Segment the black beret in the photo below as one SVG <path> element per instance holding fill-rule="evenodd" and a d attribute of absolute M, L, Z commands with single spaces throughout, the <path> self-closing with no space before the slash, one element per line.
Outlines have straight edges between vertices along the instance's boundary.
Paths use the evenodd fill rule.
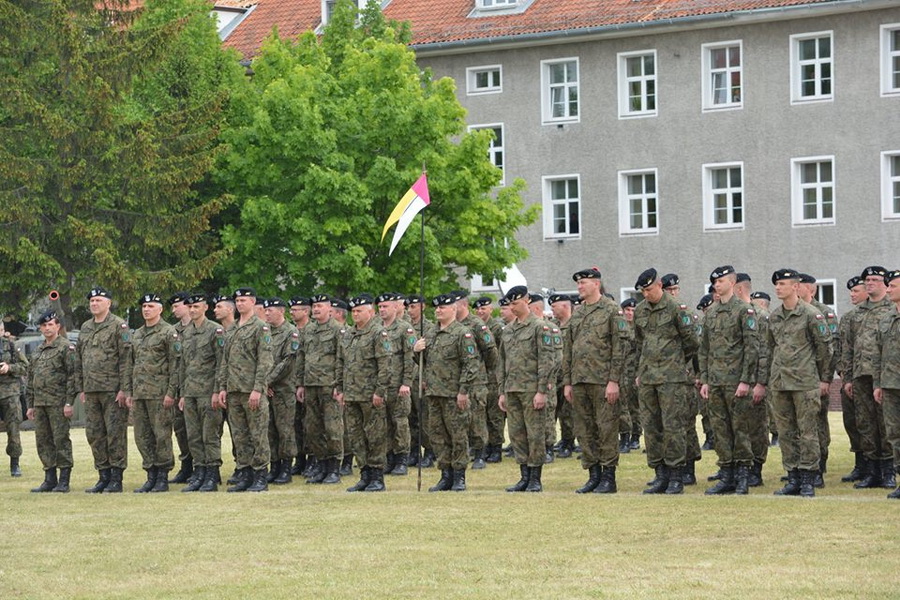
<path fill-rule="evenodd" d="M 707 289 L 707 293 L 710 294 L 714 294 L 715 292 L 715 288 L 713 284 L 710 284 Z"/>
<path fill-rule="evenodd" d="M 771 297 L 766 292 L 758 291 L 750 294 L 751 299 L 762 299 L 767 301 L 771 301 Z"/>
<path fill-rule="evenodd" d="M 103 297 L 108 299 L 112 299 L 112 295 L 111 292 L 100 286 L 96 286 L 89 291 L 87 295 L 87 300 L 96 297 Z"/>
<path fill-rule="evenodd" d="M 855 287 L 859 285 L 863 285 L 865 283 L 863 278 L 858 276 L 854 276 L 847 280 L 846 286 L 847 286 L 848 291 Z"/>
<path fill-rule="evenodd" d="M 753 281 L 752 280 L 749 274 L 741 272 L 736 273 L 736 283 L 749 282 Z"/>
<path fill-rule="evenodd" d="M 506 297 L 507 296 L 502 296 L 498 301 L 499 306 L 508 306 L 510 302 Z"/>
<path fill-rule="evenodd" d="M 579 271 L 573 274 L 572 279 L 577 282 L 582 279 L 601 279 L 601 274 L 596 267 L 592 267 L 592 268 Z"/>
<path fill-rule="evenodd" d="M 556 293 L 550 295 L 548 301 L 550 305 L 552 305 L 558 302 L 565 302 L 563 301 L 571 302 L 572 300 L 571 295 L 567 294 Z"/>
<path fill-rule="evenodd" d="M 147 293 L 142 296 L 139 301 L 138 304 L 142 305 L 148 303 L 156 303 L 162 305 L 162 301 L 161 297 L 157 294 L 153 293 Z"/>
<path fill-rule="evenodd" d="M 404 304 L 407 306 L 414 304 L 424 304 L 425 300 L 423 296 L 419 295 L 410 295 L 405 299 Z"/>
<path fill-rule="evenodd" d="M 810 274 L 804 273 L 799 273 L 799 279 L 801 283 L 810 284 L 816 284 L 816 278 Z"/>
<path fill-rule="evenodd" d="M 207 297 L 204 293 L 200 292 L 195 292 L 190 295 L 186 301 L 186 303 L 191 305 L 194 304 L 204 303 L 208 303 Z"/>
<path fill-rule="evenodd" d="M 228 302 L 234 304 L 234 298 L 226 294 L 221 294 L 214 297 L 214 303 L 224 302 Z"/>
<path fill-rule="evenodd" d="M 375 300 L 372 295 L 367 293 L 363 293 L 358 295 L 350 300 L 348 304 L 351 309 L 357 307 L 365 306 L 374 304 Z"/>
<path fill-rule="evenodd" d="M 331 298 L 331 304 L 332 308 L 337 308 L 343 310 L 349 310 L 349 303 L 344 300 L 340 298 Z"/>
<path fill-rule="evenodd" d="M 40 325 L 48 322 L 52 320 L 60 321 L 56 312 L 52 310 L 48 310 L 40 315 L 37 320 L 37 324 Z"/>
<path fill-rule="evenodd" d="M 638 278 L 635 284 L 635 290 L 640 290 L 648 287 L 654 283 L 657 278 L 657 271 L 653 268 L 649 268 L 641 273 Z"/>
<path fill-rule="evenodd" d="M 448 306 L 454 304 L 457 300 L 453 292 L 448 294 L 441 294 L 433 298 L 431 302 L 434 307 L 443 306 Z"/>
<path fill-rule="evenodd" d="M 508 302 L 512 302 L 529 296 L 528 291 L 526 286 L 515 286 L 509 290 L 504 297 L 506 298 Z"/>
<path fill-rule="evenodd" d="M 884 279 L 885 285 L 889 284 L 892 280 L 900 278 L 900 270 L 894 270 L 886 273 Z"/>
<path fill-rule="evenodd" d="M 711 283 L 714 283 L 718 279 L 727 275 L 735 273 L 734 267 L 730 265 L 727 265 L 718 267 L 711 272 L 709 278 Z M 665 288 L 665 282 L 664 285 Z"/>
<path fill-rule="evenodd" d="M 709 294 L 705 294 L 700 300 L 696 307 L 698 310 L 702 310 L 710 306 L 713 302 L 713 296 Z"/>
<path fill-rule="evenodd" d="M 256 297 L 255 300 L 255 306 L 265 306 L 265 303 L 266 299 L 262 297 Z"/>
<path fill-rule="evenodd" d="M 256 298 L 257 294 L 254 288 L 250 287 L 244 287 L 236 289 L 233 295 L 235 298 L 242 297 L 252 297 Z"/>
<path fill-rule="evenodd" d="M 570 298 L 573 305 L 577 306 L 582 304 L 583 303 L 583 299 L 580 295 L 576 294 L 572 294 Z"/>
<path fill-rule="evenodd" d="M 861 275 L 861 278 L 864 279 L 868 276 L 878 276 L 883 277 L 887 275 L 887 271 L 884 267 L 878 266 L 869 266 L 864 269 Z"/>
<path fill-rule="evenodd" d="M 484 306 L 490 306 L 493 301 L 490 297 L 482 296 L 475 300 L 472 304 L 473 308 L 478 308 Z"/>
<path fill-rule="evenodd" d="M 331 303 L 331 298 L 326 294 L 318 294 L 308 298 L 297 298 L 291 299 L 291 306 L 300 305 L 300 306 L 309 305 L 317 303 Z"/>
<path fill-rule="evenodd" d="M 784 280 L 800 280 L 800 275 L 797 271 L 788 268 L 784 268 L 774 272 L 772 276 L 772 282 L 774 285 L 777 281 Z"/>
<path fill-rule="evenodd" d="M 281 298 L 277 297 L 273 297 L 263 301 L 263 305 L 265 308 L 274 307 L 282 307 L 286 308 L 286 304 Z"/>
<path fill-rule="evenodd" d="M 678 286 L 680 282 L 679 276 L 674 273 L 669 273 L 662 276 L 661 280 L 663 288 L 668 288 Z"/>
<path fill-rule="evenodd" d="M 289 299 L 288 306 L 292 307 L 297 306 L 311 306 L 313 302 L 314 302 L 312 298 L 300 296 L 296 296 Z M 324 301 L 329 302 L 328 298 L 329 297 L 325 296 L 326 300 Z"/>
<path fill-rule="evenodd" d="M 530 293 L 528 294 L 529 298 L 529 304 L 534 303 L 542 302 L 545 300 L 544 299 L 543 295 L 536 293 Z"/>
<path fill-rule="evenodd" d="M 189 293 L 184 291 L 180 291 L 175 293 L 167 299 L 167 304 L 170 306 L 180 302 L 187 302 L 189 298 Z"/>
<path fill-rule="evenodd" d="M 620 303 L 620 307 L 624 309 L 625 308 L 629 308 L 629 307 L 633 308 L 636 307 L 637 303 L 636 299 L 629 297 Z"/>
<path fill-rule="evenodd" d="M 449 292 L 449 295 L 453 296 L 455 299 L 457 301 L 468 297 L 469 293 L 468 291 L 460 289 Z"/>

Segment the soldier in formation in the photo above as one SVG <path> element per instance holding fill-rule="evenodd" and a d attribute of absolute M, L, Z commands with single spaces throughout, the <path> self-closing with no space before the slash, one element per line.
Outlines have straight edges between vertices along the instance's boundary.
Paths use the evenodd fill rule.
<path fill-rule="evenodd" d="M 7 443 L 6 452 L 10 459 L 10 473 L 12 477 L 20 477 L 22 473 L 19 462 L 22 452 L 20 433 L 19 429 L 22 419 L 20 399 L 21 378 L 27 373 L 28 361 L 16 347 L 12 340 L 5 335 L 5 326 L 0 321 L 0 413 L 6 426 L 7 434 Z"/>

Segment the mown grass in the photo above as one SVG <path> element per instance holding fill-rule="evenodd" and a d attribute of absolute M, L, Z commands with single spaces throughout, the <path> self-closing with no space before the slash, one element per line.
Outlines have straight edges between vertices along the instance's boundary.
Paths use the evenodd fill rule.
<path fill-rule="evenodd" d="M 0 593 L 3 598 L 521 598 L 860 598 L 895 598 L 900 504 L 885 499 L 887 490 L 859 491 L 838 480 L 852 465 L 838 414 L 832 414 L 833 446 L 826 488 L 813 500 L 773 497 L 781 473 L 779 449 L 773 448 L 764 474 L 766 485 L 745 497 L 704 497 L 705 480 L 681 497 L 643 496 L 639 494 L 650 474 L 639 451 L 621 457 L 618 495 L 574 495 L 586 476 L 573 458 L 545 466 L 544 494 L 505 494 L 502 489 L 517 478 L 518 468 L 508 459 L 483 471 L 469 471 L 469 492 L 429 494 L 424 490 L 439 477 L 434 468 L 423 471 L 423 493 L 416 493 L 416 475 L 387 478 L 387 494 L 346 494 L 344 487 L 304 485 L 301 481 L 260 494 L 131 494 L 144 481 L 137 452 L 132 445 L 125 494 L 90 496 L 81 491 L 96 480 L 83 430 L 73 430 L 76 459 L 72 494 L 28 494 L 42 478 L 31 431 L 24 433 L 23 479 L 9 479 L 5 466 L 0 473 Z M 715 453 L 706 453 L 698 466 L 698 478 L 715 471 Z"/>

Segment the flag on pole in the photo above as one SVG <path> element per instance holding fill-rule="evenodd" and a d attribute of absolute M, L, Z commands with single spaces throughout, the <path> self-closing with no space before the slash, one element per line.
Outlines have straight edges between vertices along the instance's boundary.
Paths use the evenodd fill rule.
<path fill-rule="evenodd" d="M 424 172 L 397 204 L 388 218 L 383 229 L 382 242 L 386 236 L 388 230 L 392 225 L 397 224 L 389 252 L 390 256 L 414 218 L 420 212 L 430 203 L 426 175 Z"/>

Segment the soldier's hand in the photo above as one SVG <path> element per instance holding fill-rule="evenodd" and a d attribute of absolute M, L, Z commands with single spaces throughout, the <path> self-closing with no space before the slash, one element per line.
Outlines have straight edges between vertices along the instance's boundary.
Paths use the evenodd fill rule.
<path fill-rule="evenodd" d="M 740 382 L 735 392 L 735 396 L 742 398 L 748 396 L 750 389 L 749 384 L 744 382 Z"/>
<path fill-rule="evenodd" d="M 8 363 L 4 362 L 0 362 L 0 375 L 7 374 L 9 370 L 9 366 Z"/>
<path fill-rule="evenodd" d="M 260 401 L 263 395 L 257 390 L 253 390 L 249 396 L 248 405 L 251 410 L 258 410 L 260 406 Z"/>
<path fill-rule="evenodd" d="M 271 398 L 274 397 L 275 394 L 273 388 L 269 387 L 266 388 L 266 393 L 267 397 Z"/>
<path fill-rule="evenodd" d="M 506 400 L 504 394 L 500 394 L 498 398 L 498 406 L 502 412 L 507 412 Z"/>
<path fill-rule="evenodd" d="M 461 393 L 457 395 L 457 405 L 460 410 L 466 410 L 469 405 L 469 398 L 468 394 L 463 394 Z"/>
<path fill-rule="evenodd" d="M 115 401 L 120 407 L 126 407 L 126 399 L 127 397 L 124 391 L 118 391 L 116 396 Z"/>
<path fill-rule="evenodd" d="M 852 382 L 847 381 L 849 382 L 844 383 L 843 388 L 848 397 L 852 399 L 853 397 L 853 387 Z"/>
<path fill-rule="evenodd" d="M 73 417 L 74 413 L 74 409 L 72 405 L 66 404 L 63 408 L 63 413 L 66 418 L 70 419 Z"/>
<path fill-rule="evenodd" d="M 227 408 L 227 391 L 223 390 L 219 392 L 220 393 L 216 396 L 218 407 L 223 409 Z"/>
<path fill-rule="evenodd" d="M 753 395 L 753 404 L 757 405 L 763 401 L 765 397 L 766 393 L 766 386 L 758 383 L 754 386 Z"/>
<path fill-rule="evenodd" d="M 571 385 L 565 385 L 563 392 L 564 397 L 567 402 L 572 403 L 573 401 L 573 389 Z"/>
<path fill-rule="evenodd" d="M 85 404 L 86 400 L 86 397 L 84 392 L 81 392 L 79 395 L 81 403 L 84 404 Z"/>
<path fill-rule="evenodd" d="M 534 395 L 533 402 L 533 408 L 536 410 L 542 410 L 546 405 L 546 394 L 542 392 L 538 392 Z"/>
<path fill-rule="evenodd" d="M 709 395 L 709 388 L 708 384 L 703 384 L 700 388 L 699 392 L 702 399 L 708 399 Z"/>
<path fill-rule="evenodd" d="M 381 408 L 384 404 L 384 399 L 383 397 L 378 395 L 379 394 L 373 394 L 372 399 L 373 406 L 377 408 Z"/>
<path fill-rule="evenodd" d="M 606 388 L 606 399 L 608 404 L 613 405 L 618 401 L 620 395 L 620 391 L 619 387 L 618 382 L 612 381 L 608 381 Z"/>
<path fill-rule="evenodd" d="M 166 395 L 163 400 L 163 404 L 164 408 L 170 408 L 175 405 L 175 399 L 168 395 Z"/>
<path fill-rule="evenodd" d="M 34 420 L 34 408 L 28 408 L 26 412 L 26 419 L 29 420 Z"/>
<path fill-rule="evenodd" d="M 305 399 L 305 387 L 301 386 L 299 386 L 296 390 L 296 399 L 298 403 L 304 403 Z"/>
<path fill-rule="evenodd" d="M 424 350 L 426 346 L 426 342 L 425 338 L 419 338 L 415 343 L 413 347 L 414 352 L 420 352 Z"/>
<path fill-rule="evenodd" d="M 179 411 L 184 412 L 185 400 L 183 397 L 179 399 L 178 406 Z"/>
<path fill-rule="evenodd" d="M 342 392 L 340 393 L 335 390 L 333 396 L 334 398 L 343 409 L 345 404 L 344 399 L 344 395 Z"/>
<path fill-rule="evenodd" d="M 124 401 L 124 407 L 125 405 L 129 409 L 133 407 L 133 398 L 129 396 L 127 396 Z"/>
<path fill-rule="evenodd" d="M 635 380 L 635 385 L 636 387 L 640 387 L 640 377 L 636 377 Z"/>
<path fill-rule="evenodd" d="M 405 385 L 401 385 L 398 392 L 398 395 L 405 398 L 409 398 L 411 395 L 411 391 L 410 387 Z"/>
<path fill-rule="evenodd" d="M 878 404 L 882 404 L 883 400 L 883 392 L 882 388 L 875 388 L 873 393 L 874 397 L 874 401 Z M 29 412 L 33 412 L 33 410 L 29 408 Z M 31 419 L 31 417 L 28 418 Z"/>
<path fill-rule="evenodd" d="M 819 393 L 820 397 L 825 397 L 829 395 L 830 383 L 828 382 L 819 382 Z"/>

